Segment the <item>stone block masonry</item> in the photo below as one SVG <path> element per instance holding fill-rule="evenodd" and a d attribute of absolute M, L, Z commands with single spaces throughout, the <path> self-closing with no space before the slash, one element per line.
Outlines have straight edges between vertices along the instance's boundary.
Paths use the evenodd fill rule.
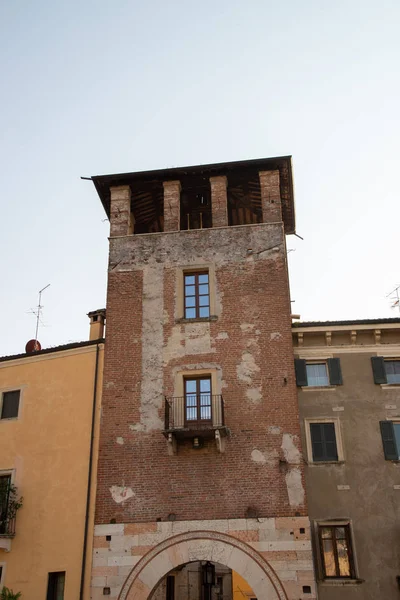
<path fill-rule="evenodd" d="M 172 569 L 192 560 L 211 560 L 222 563 L 235 570 L 245 578 L 260 600 L 298 600 L 304 598 L 316 599 L 311 553 L 310 530 L 308 518 L 304 517 L 293 518 L 237 519 L 146 523 L 119 525 L 98 525 L 95 529 L 92 582 L 92 600 L 98 600 L 103 597 L 103 587 L 110 587 L 110 597 L 125 600 L 147 598 L 158 581 Z M 304 585 L 310 586 L 313 593 L 303 596 Z"/>

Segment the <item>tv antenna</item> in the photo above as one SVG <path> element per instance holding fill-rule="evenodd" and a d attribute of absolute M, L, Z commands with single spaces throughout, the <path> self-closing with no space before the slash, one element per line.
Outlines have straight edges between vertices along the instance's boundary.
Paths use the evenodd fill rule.
<path fill-rule="evenodd" d="M 38 292 L 38 304 L 36 308 L 36 312 L 35 310 L 31 310 L 31 311 L 36 317 L 36 326 L 34 342 L 35 342 L 34 346 L 33 351 L 39 350 L 40 346 L 38 340 L 38 336 L 39 324 L 41 320 L 41 317 L 43 306 L 41 303 L 41 299 L 42 293 L 51 285 L 49 284 L 48 284 Z"/>
<path fill-rule="evenodd" d="M 392 300 L 391 308 L 396 308 L 400 311 L 400 296 L 399 292 L 400 288 L 400 284 L 399 284 L 385 297 L 390 297 L 391 302 Z"/>

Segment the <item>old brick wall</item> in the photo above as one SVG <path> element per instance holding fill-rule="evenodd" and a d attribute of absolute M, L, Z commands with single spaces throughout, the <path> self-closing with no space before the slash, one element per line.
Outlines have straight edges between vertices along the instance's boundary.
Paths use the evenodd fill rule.
<path fill-rule="evenodd" d="M 173 512 L 178 520 L 243 518 L 250 506 L 262 517 L 306 515 L 300 450 L 296 387 L 294 379 L 289 296 L 283 231 L 281 223 L 111 238 L 107 310 L 107 338 L 105 362 L 96 523 L 123 523 L 165 520 Z M 180 445 L 176 455 L 169 456 L 163 430 L 164 395 L 174 395 L 174 377 L 177 369 L 218 369 L 225 406 L 225 422 L 231 431 L 224 454 L 218 452 L 214 441 L 208 441 L 201 450 L 193 449 L 190 440 Z M 198 264 L 214 266 L 216 287 L 216 319 L 200 323 L 185 323 L 176 319 L 177 281 L 182 268 Z"/>

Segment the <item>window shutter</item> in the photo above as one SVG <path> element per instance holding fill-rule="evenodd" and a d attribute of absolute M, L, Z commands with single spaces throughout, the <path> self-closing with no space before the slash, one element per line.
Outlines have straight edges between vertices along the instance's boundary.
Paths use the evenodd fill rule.
<path fill-rule="evenodd" d="M 399 457 L 396 443 L 394 429 L 392 421 L 381 421 L 380 423 L 382 439 L 384 452 L 386 460 L 398 460 Z"/>
<path fill-rule="evenodd" d="M 383 384 L 387 383 L 387 379 L 385 367 L 384 358 L 379 356 L 372 356 L 371 359 L 372 366 L 374 379 L 375 384 Z"/>
<path fill-rule="evenodd" d="M 299 386 L 306 386 L 308 385 L 307 376 L 306 365 L 306 361 L 302 359 L 295 359 L 295 363 L 296 385 Z"/>
<path fill-rule="evenodd" d="M 342 385 L 343 383 L 340 362 L 340 358 L 329 358 L 327 362 L 328 362 L 329 377 L 331 385 Z"/>

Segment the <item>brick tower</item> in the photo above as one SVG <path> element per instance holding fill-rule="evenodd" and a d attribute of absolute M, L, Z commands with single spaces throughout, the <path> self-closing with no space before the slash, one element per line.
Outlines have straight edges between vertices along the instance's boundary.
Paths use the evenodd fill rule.
<path fill-rule="evenodd" d="M 148 598 L 160 580 L 174 569 L 193 561 L 217 562 L 235 571 L 246 580 L 259 600 L 294 599 L 315 597 L 300 445 L 296 386 L 294 372 L 285 234 L 295 232 L 291 158 L 285 157 L 164 170 L 92 177 L 111 224 L 107 305 L 107 333 L 99 458 L 92 599 L 108 595 L 119 599 Z"/>

